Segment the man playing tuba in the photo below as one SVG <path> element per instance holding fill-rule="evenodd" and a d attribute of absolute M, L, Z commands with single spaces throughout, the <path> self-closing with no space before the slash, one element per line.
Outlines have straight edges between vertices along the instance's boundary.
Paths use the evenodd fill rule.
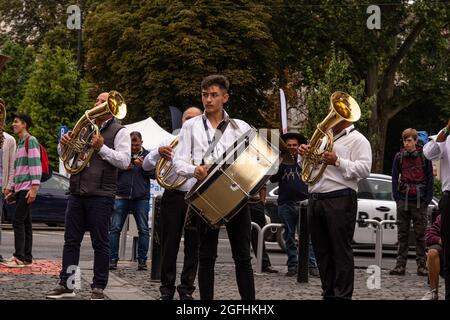
<path fill-rule="evenodd" d="M 92 119 L 98 127 L 100 134 L 93 136 L 88 147 L 92 147 L 94 151 L 91 159 L 79 173 L 72 174 L 70 178 L 70 194 L 66 211 L 66 218 L 62 267 L 59 283 L 56 288 L 47 294 L 47 298 L 56 299 L 75 296 L 74 285 L 70 280 L 78 268 L 80 252 L 80 247 L 85 231 L 89 229 L 94 253 L 94 272 L 91 300 L 104 300 L 103 291 L 108 283 L 110 245 L 109 236 L 109 228 L 117 186 L 118 169 L 127 169 L 131 159 L 131 142 L 129 132 L 113 118 L 113 114 L 107 113 Z M 64 154 L 64 149 L 73 145 L 71 141 L 78 138 L 69 133 L 64 135 L 58 148 L 59 155 Z M 106 103 L 110 98 L 109 93 L 102 93 L 97 97 L 95 108 Z M 73 128 L 76 133 L 84 130 L 75 130 L 80 128 Z M 75 161 L 79 156 L 75 156 Z"/>
<path fill-rule="evenodd" d="M 322 153 L 320 162 L 326 166 L 316 183 L 309 184 L 308 217 L 311 233 L 311 237 L 321 279 L 323 299 L 352 299 L 354 284 L 354 263 L 351 245 L 355 228 L 357 209 L 357 184 L 360 179 L 369 176 L 372 162 L 372 155 L 369 141 L 360 133 L 356 131 L 351 119 L 351 111 L 355 106 L 358 114 L 359 108 L 352 98 L 345 94 L 333 95 L 332 106 L 347 120 L 339 119 L 338 123 L 331 128 L 323 129 L 327 134 L 332 130 L 333 149 Z M 304 163 L 309 155 L 318 150 L 311 150 L 310 145 L 302 144 L 298 147 Z M 326 120 L 332 115 L 332 110 Z"/>
<path fill-rule="evenodd" d="M 185 219 L 187 208 L 184 198 L 186 193 L 195 184 L 196 180 L 192 178 L 181 182 L 178 176 L 173 169 L 167 173 L 167 182 L 162 183 L 165 188 L 161 202 L 161 236 L 162 250 L 161 273 L 161 283 L 160 288 L 161 300 L 172 300 L 176 289 L 177 290 L 181 300 L 192 300 L 192 295 L 195 289 L 194 282 L 196 277 L 198 262 L 198 236 L 196 231 L 191 228 L 184 228 Z M 171 140 L 166 140 L 161 142 L 160 146 L 154 149 L 145 157 L 143 166 L 144 170 L 153 170 L 162 157 L 171 162 L 174 150 L 171 146 Z M 181 284 L 176 288 L 176 263 L 183 229 L 184 229 L 184 259 L 183 268 L 180 279 Z M 202 111 L 195 107 L 190 107 L 185 110 L 182 119 L 183 123 L 190 119 L 201 115 Z M 166 173 L 155 172 L 157 175 Z M 172 183 L 175 188 L 171 188 Z"/>

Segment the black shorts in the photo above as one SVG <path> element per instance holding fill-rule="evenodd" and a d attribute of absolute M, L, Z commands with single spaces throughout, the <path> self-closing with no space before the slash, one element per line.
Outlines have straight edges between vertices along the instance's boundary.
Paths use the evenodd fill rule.
<path fill-rule="evenodd" d="M 435 244 L 428 247 L 428 250 L 433 249 L 434 249 L 438 252 L 439 256 L 440 264 L 440 276 L 443 277 L 444 277 L 444 264 L 443 251 L 442 246 L 438 244 Z"/>

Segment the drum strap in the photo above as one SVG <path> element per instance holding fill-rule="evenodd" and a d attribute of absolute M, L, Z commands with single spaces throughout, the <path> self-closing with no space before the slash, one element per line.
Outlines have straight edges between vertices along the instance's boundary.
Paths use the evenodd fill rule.
<path fill-rule="evenodd" d="M 221 134 L 217 140 L 216 138 L 217 134 L 216 133 L 212 139 L 211 139 L 206 121 L 206 119 L 203 119 L 203 122 L 208 141 L 209 147 L 205 153 L 202 160 L 202 165 L 206 164 L 205 163 L 204 159 L 208 157 L 211 154 L 223 135 L 223 134 L 227 127 L 230 122 L 231 121 L 222 121 L 218 126 L 216 130 L 219 130 Z"/>

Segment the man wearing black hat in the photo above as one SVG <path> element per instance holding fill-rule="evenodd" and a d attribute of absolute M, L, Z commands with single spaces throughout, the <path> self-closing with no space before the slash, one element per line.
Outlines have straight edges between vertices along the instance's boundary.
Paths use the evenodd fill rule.
<path fill-rule="evenodd" d="M 308 195 L 308 188 L 301 178 L 301 168 L 299 164 L 298 146 L 307 142 L 306 138 L 300 133 L 290 132 L 285 134 L 281 137 L 288 147 L 292 155 L 297 161 L 291 165 L 281 163 L 277 173 L 270 178 L 270 182 L 278 182 L 279 187 L 278 192 L 278 213 L 281 220 L 285 225 L 285 230 L 284 237 L 288 259 L 287 263 L 288 271 L 285 276 L 293 276 L 297 274 L 298 261 L 297 250 L 297 244 L 295 240 L 295 232 L 298 220 L 299 209 L 300 201 L 307 199 Z M 310 246 L 309 267 L 311 275 L 318 276 L 317 266 L 311 244 Z"/>
<path fill-rule="evenodd" d="M 14 163 L 14 178 L 12 186 L 16 203 L 16 209 L 13 222 L 15 251 L 12 257 L 2 264 L 11 268 L 23 268 L 24 266 L 32 264 L 32 222 L 30 210 L 30 205 L 35 201 L 40 184 L 42 170 L 40 156 L 40 146 L 38 141 L 35 137 L 30 135 L 28 131 L 32 124 L 31 119 L 27 114 L 21 113 L 15 113 L 14 116 L 13 128 L 14 134 L 19 137 Z M 6 201 L 11 201 L 13 194 L 10 193 L 5 197 Z"/>

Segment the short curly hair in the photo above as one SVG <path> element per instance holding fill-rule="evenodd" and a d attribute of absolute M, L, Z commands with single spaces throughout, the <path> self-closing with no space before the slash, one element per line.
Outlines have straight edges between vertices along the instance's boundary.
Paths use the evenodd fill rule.
<path fill-rule="evenodd" d="M 212 86 L 217 86 L 224 90 L 228 93 L 229 87 L 229 82 L 227 78 L 225 76 L 221 75 L 211 75 L 206 77 L 202 80 L 201 87 L 204 90 L 206 90 Z"/>

